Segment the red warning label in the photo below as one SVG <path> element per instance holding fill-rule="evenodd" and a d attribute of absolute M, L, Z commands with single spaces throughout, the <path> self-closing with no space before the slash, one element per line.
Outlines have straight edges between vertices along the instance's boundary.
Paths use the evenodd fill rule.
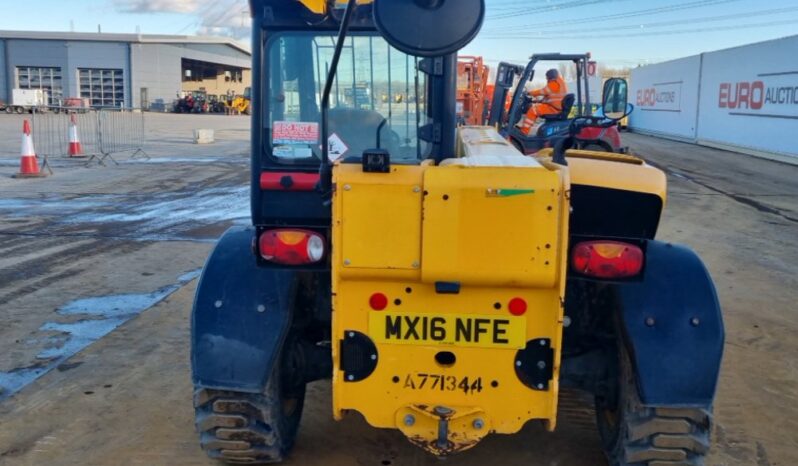
<path fill-rule="evenodd" d="M 319 136 L 319 125 L 315 122 L 297 122 L 275 121 L 272 128 L 273 135 L 272 139 L 274 144 L 317 144 Z"/>

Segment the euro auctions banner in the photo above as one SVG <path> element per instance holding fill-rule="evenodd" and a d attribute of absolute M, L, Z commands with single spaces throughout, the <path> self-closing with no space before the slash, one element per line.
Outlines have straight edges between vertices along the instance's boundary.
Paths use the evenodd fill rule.
<path fill-rule="evenodd" d="M 798 156 L 798 148 L 793 137 L 798 130 L 798 36 L 786 38 L 705 54 L 702 73 L 699 124 L 697 137 L 700 142 L 792 156 Z"/>
<path fill-rule="evenodd" d="M 648 88 L 637 89 L 635 102 L 638 109 L 642 111 L 661 111 L 680 112 L 681 108 L 682 80 L 678 81 L 661 83 L 652 83 Z"/>
<path fill-rule="evenodd" d="M 629 119 L 629 126 L 636 130 L 693 141 L 696 135 L 698 89 L 701 61 L 700 55 L 633 69 L 630 78 L 630 101 L 635 107 Z"/>

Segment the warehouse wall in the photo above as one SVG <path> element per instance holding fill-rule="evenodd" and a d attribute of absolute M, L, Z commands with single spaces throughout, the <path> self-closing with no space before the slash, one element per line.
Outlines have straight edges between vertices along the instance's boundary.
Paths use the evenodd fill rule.
<path fill-rule="evenodd" d="M 798 68 L 795 61 L 798 56 L 798 35 L 787 38 L 705 54 L 701 83 L 700 116 L 697 138 L 700 144 L 729 146 L 747 151 L 759 151 L 798 157 L 798 146 L 795 142 L 795 135 L 798 130 Z"/>
<path fill-rule="evenodd" d="M 798 73 L 794 57 L 798 56 L 798 35 L 709 53 L 631 70 L 630 98 L 636 107 L 629 120 L 630 128 L 637 131 L 678 138 L 701 144 L 784 160 L 798 162 L 798 147 L 791 136 L 798 130 Z"/>
<path fill-rule="evenodd" d="M 695 56 L 653 65 L 632 69 L 630 81 L 630 101 L 636 106 L 629 118 L 629 125 L 636 130 L 693 141 L 696 137 L 699 83 L 701 64 L 701 56 Z"/>
<path fill-rule="evenodd" d="M 7 65 L 5 53 L 6 41 L 0 38 L 0 100 L 7 102 L 10 100 L 10 88 L 8 84 L 7 79 L 8 74 Z"/>
<path fill-rule="evenodd" d="M 24 40 L 20 39 L 6 39 L 6 62 L 7 66 L 6 85 L 8 99 L 11 99 L 11 91 L 16 85 L 16 66 L 23 66 L 60 67 L 62 75 L 62 86 L 65 97 L 69 95 L 67 84 L 67 53 L 65 41 Z"/>
<path fill-rule="evenodd" d="M 108 69 L 122 69 L 124 77 L 124 101 L 127 106 L 141 106 L 141 89 L 146 87 L 148 101 L 168 109 L 182 87 L 181 64 L 182 58 L 186 58 L 245 68 L 245 81 L 249 81 L 250 54 L 224 44 L 164 43 L 144 43 L 121 41 L 108 41 L 7 38 L 0 40 L 0 99 L 10 100 L 12 90 L 16 85 L 16 66 L 61 67 L 63 97 L 80 97 L 78 69 L 83 68 Z"/>
<path fill-rule="evenodd" d="M 146 88 L 150 107 L 155 109 L 170 108 L 180 89 L 181 79 L 181 48 L 173 45 L 159 44 L 131 44 L 131 60 L 134 71 L 132 82 L 132 106 L 137 107 L 142 106 L 141 97 L 141 89 Z"/>
<path fill-rule="evenodd" d="M 85 68 L 122 69 L 126 83 L 129 83 L 130 75 L 127 44 L 123 43 L 107 42 L 11 39 L 6 39 L 7 48 L 5 84 L 3 90 L 6 98 L 10 98 L 11 91 L 16 85 L 16 67 L 23 66 L 57 67 L 61 68 L 63 97 L 79 97 L 78 68 Z M 125 91 L 125 101 L 129 105 L 129 84 Z M 0 98 L 4 97 L 1 93 Z"/>
<path fill-rule="evenodd" d="M 235 95 L 240 95 L 245 92 L 245 88 L 251 86 L 251 70 L 247 69 L 243 69 L 241 82 L 231 80 L 227 81 L 224 75 L 219 75 L 214 79 L 204 79 L 200 81 L 183 81 L 181 85 L 183 91 L 194 91 L 203 90 L 212 95 L 226 95 L 229 90 Z"/>
<path fill-rule="evenodd" d="M 245 68 L 251 67 L 251 56 L 226 45 L 216 44 L 137 44 L 133 43 L 131 47 L 131 60 L 134 71 L 132 83 L 132 98 L 133 106 L 141 106 L 141 88 L 146 88 L 150 105 L 157 109 L 163 106 L 171 109 L 171 104 L 177 97 L 182 88 L 182 79 L 181 68 L 182 58 L 185 58 Z"/>
<path fill-rule="evenodd" d="M 123 70 L 125 86 L 124 98 L 126 107 L 130 105 L 130 88 L 131 76 L 129 62 L 129 50 L 128 43 L 108 42 L 66 41 L 67 57 L 67 72 L 63 74 L 64 86 L 64 95 L 70 97 L 80 97 L 78 74 L 78 69 L 83 68 L 110 69 L 119 69 Z"/>

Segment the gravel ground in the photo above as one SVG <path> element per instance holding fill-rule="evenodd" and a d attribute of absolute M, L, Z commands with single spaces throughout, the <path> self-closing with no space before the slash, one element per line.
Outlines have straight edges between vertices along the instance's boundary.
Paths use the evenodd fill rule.
<path fill-rule="evenodd" d="M 248 222 L 248 119 L 244 117 L 146 114 L 148 161 L 122 153 L 115 157 L 121 164 L 104 167 L 58 157 L 52 159 L 55 175 L 42 179 L 17 180 L 9 177 L 18 170 L 21 116 L 0 114 L 0 415 L 0 465 L 186 465 L 218 464 L 203 457 L 194 432 L 188 354 L 189 315 L 197 274 L 217 237 L 230 225 Z M 669 199 L 659 237 L 692 246 L 702 256 L 715 279 L 724 310 L 727 334 L 724 364 L 715 408 L 716 428 L 708 465 L 798 465 L 798 351 L 796 305 L 798 298 L 798 167 L 624 132 L 625 144 L 669 174 Z M 296 448 L 288 465 L 436 465 L 441 463 L 413 447 L 398 432 L 372 429 L 356 414 L 337 424 L 331 417 L 329 382 L 312 384 Z M 604 464 L 589 409 L 569 402 L 553 435 L 532 424 L 515 436 L 490 436 L 473 450 L 446 461 L 450 466 L 504 464 L 589 466 Z M 192 144 L 192 129 L 214 128 L 218 142 L 208 145 Z"/>

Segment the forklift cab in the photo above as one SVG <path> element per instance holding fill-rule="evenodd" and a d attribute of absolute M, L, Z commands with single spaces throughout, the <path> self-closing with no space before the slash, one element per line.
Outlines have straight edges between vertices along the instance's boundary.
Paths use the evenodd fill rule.
<path fill-rule="evenodd" d="M 499 128 L 501 134 L 525 154 L 532 154 L 544 148 L 552 147 L 560 140 L 568 136 L 568 129 L 573 118 L 590 116 L 592 112 L 588 75 L 587 71 L 591 54 L 570 54 L 548 53 L 533 55 L 525 68 L 507 63 L 500 63 L 498 71 L 490 115 L 488 124 Z M 571 89 L 562 102 L 563 110 L 560 114 L 542 116 L 540 125 L 535 125 L 527 135 L 515 125 L 521 120 L 531 104 L 525 86 L 535 78 L 535 66 L 540 62 L 559 62 L 572 62 L 576 70 L 576 89 Z M 582 129 L 577 138 L 579 148 L 612 152 L 622 152 L 620 137 L 616 128 L 601 128 L 587 127 Z M 504 103 L 509 92 L 514 88 L 509 109 L 505 109 Z"/>

